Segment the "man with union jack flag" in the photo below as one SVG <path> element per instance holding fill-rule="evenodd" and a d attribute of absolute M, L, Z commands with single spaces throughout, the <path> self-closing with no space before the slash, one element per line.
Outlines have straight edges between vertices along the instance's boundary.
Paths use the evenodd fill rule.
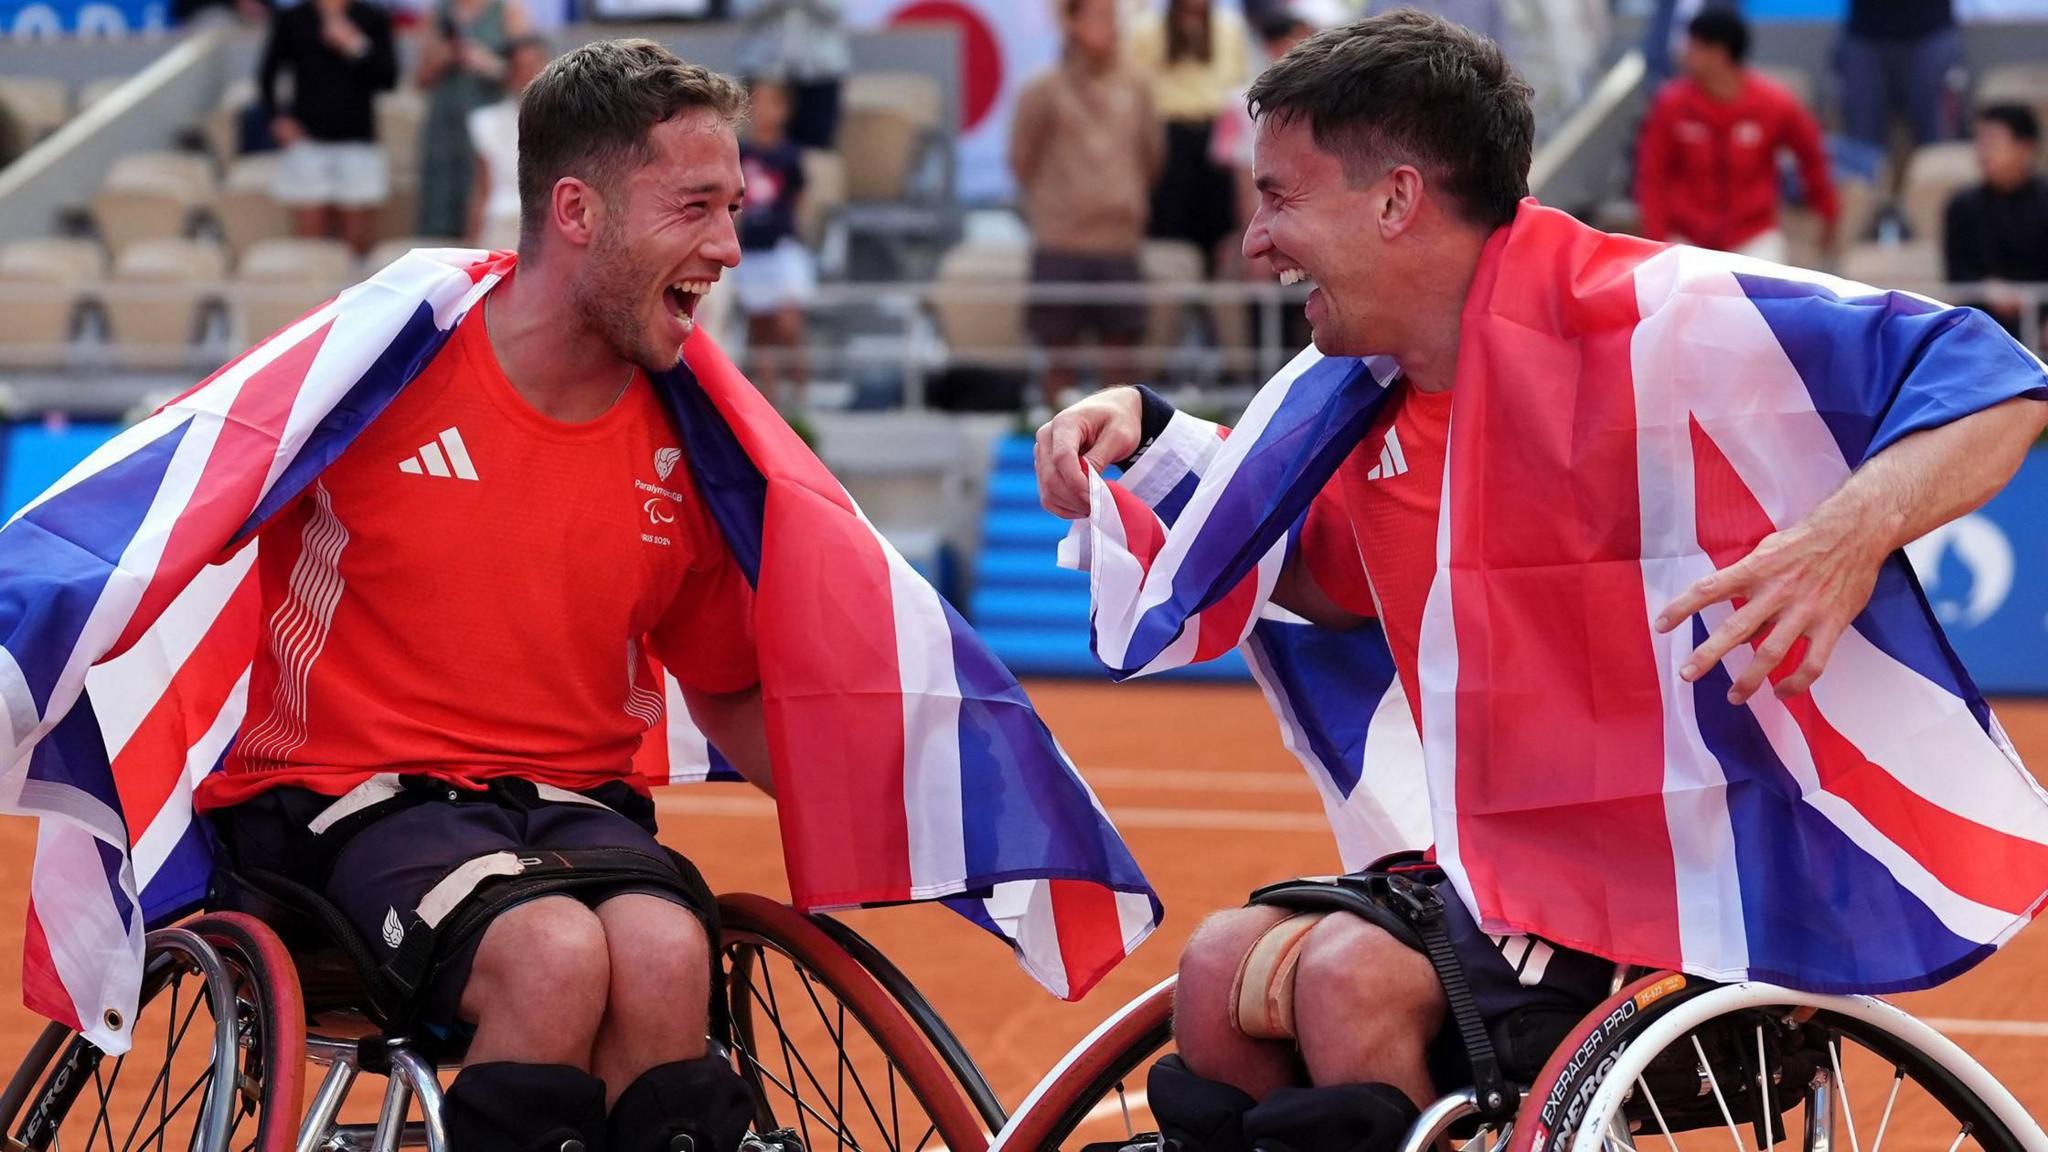
<path fill-rule="evenodd" d="M 2021 930 L 2048 898 L 2048 804 L 1943 639 L 1899 549 L 2005 485 L 2048 420 L 2048 373 L 1981 313 L 1748 258 L 1603 234 L 1527 198 L 1533 131 L 1527 89 L 1490 41 L 1410 10 L 1319 33 L 1271 66 L 1252 88 L 1258 204 L 1243 249 L 1308 294 L 1314 344 L 1268 384 L 1227 437 L 1142 390 L 1112 389 L 1073 406 L 1039 431 L 1037 467 L 1043 503 L 1076 523 L 1062 558 L 1091 572 L 1094 652 L 1118 676 L 1157 671 L 1243 648 L 1295 753 L 1317 778 L 1349 868 L 1396 848 L 1431 849 L 1427 860 L 1380 869 L 1348 886 L 1373 897 L 1355 913 L 1308 910 L 1271 892 L 1203 923 L 1182 955 L 1175 1020 L 1179 1052 L 1154 1071 L 1149 1099 L 1167 1136 L 1189 1150 L 1390 1148 L 1437 1092 L 1487 1078 L 1451 1018 L 1469 1009 L 1498 1062 L 1530 1075 L 1577 1018 L 1606 995 L 1615 961 L 1841 993 L 1925 988 L 1969 968 Z M 1421 950 L 1433 929 L 1456 955 L 1452 972 Z"/>

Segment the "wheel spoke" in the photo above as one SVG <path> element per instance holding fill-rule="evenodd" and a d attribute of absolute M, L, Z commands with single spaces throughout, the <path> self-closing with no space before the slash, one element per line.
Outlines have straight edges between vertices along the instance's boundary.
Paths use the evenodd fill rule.
<path fill-rule="evenodd" d="M 186 1009 L 182 1022 L 178 1022 L 177 997 L 179 982 L 174 979 L 172 983 L 172 1009 L 166 1020 L 166 1050 L 162 1069 L 154 1080 L 123 1146 L 124 1151 L 133 1148 L 142 1125 L 148 1117 L 149 1108 L 152 1103 L 159 1104 L 160 1118 L 155 1131 L 162 1132 L 167 1128 L 169 1117 L 176 1109 L 168 1107 L 174 1056 L 197 1014 L 198 1008 L 206 1001 L 197 995 Z M 175 1035 L 172 1027 L 177 1022 Z"/>
<path fill-rule="evenodd" d="M 1647 1100 L 1661 1132 L 1672 1152 L 1680 1152 L 1679 1148 L 1653 1091 L 1642 1077 L 1638 1075 L 1637 1086 Z"/>
<path fill-rule="evenodd" d="M 1881 1152 L 1882 1143 L 1902 1084 L 1905 1078 L 1904 1068 L 1895 1066 L 1895 1077 L 1880 1122 L 1880 1126 L 1874 1139 L 1872 1152 Z"/>
<path fill-rule="evenodd" d="M 1965 1123 L 1960 1129 L 1958 1135 L 1948 1148 L 1947 1152 L 1956 1152 L 1965 1141 L 1971 1135 L 1971 1129 L 1969 1125 Z"/>
<path fill-rule="evenodd" d="M 1846 1079 L 1843 1075 L 1840 1056 L 1839 1036 L 1829 1035 L 1828 1046 L 1833 1067 L 1837 1091 L 1840 1099 L 1840 1111 L 1845 1123 L 1851 1143 L 1851 1152 L 1860 1152 L 1853 1116 L 1853 1111 Z"/>
<path fill-rule="evenodd" d="M 1699 1059 L 1701 1068 L 1706 1072 L 1714 1096 L 1728 1127 L 1737 1152 L 1747 1152 L 1741 1139 L 1739 1128 L 1733 1119 L 1731 1111 L 1696 1032 L 1691 1038 L 1692 1044 Z"/>
<path fill-rule="evenodd" d="M 854 1071 L 854 1086 L 879 1130 L 884 1127 L 878 1108 L 847 1056 L 845 1038 L 845 1006 L 843 1002 L 838 1004 L 837 1013 L 838 1020 L 836 1029 L 818 998 L 813 981 L 806 974 L 803 981 L 805 989 L 834 1043 L 838 1062 L 838 1110 L 843 1119 L 845 1115 L 844 1090 L 847 1071 Z M 895 1144 L 890 1143 L 891 1152 L 902 1152 Z"/>
<path fill-rule="evenodd" d="M 1763 1024 L 1759 1023 L 1756 1028 L 1760 1117 L 1759 1118 L 1758 1139 L 1759 1148 L 1775 1147 L 1775 1111 L 1770 1091 L 1768 1061 L 1766 1052 Z"/>
<path fill-rule="evenodd" d="M 758 962 L 756 966 L 765 985 L 766 1001 L 763 1005 L 769 1013 L 770 1023 L 775 1029 L 781 1045 L 785 1070 L 791 1085 L 785 1089 L 799 1106 L 798 1119 L 806 1150 L 814 1147 L 802 1101 L 794 1089 L 796 1078 L 792 1059 L 795 1055 L 786 1030 L 782 1026 L 766 949 L 758 949 L 757 954 Z M 752 992 L 757 1002 L 761 1002 L 761 991 L 757 990 Z M 804 1070 L 809 1074 L 808 1065 Z"/>

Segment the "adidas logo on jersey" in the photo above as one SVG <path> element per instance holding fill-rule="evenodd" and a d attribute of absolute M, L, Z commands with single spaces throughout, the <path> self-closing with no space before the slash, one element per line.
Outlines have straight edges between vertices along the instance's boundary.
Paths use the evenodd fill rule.
<path fill-rule="evenodd" d="M 1379 463 L 1366 473 L 1366 479 L 1370 481 L 1396 477 L 1408 472 L 1409 468 L 1398 440 L 1397 429 L 1389 427 L 1381 451 Z"/>
<path fill-rule="evenodd" d="M 442 431 L 437 439 L 422 446 L 416 455 L 400 461 L 398 466 L 401 473 L 475 481 L 479 478 L 458 430 L 452 426 Z"/>

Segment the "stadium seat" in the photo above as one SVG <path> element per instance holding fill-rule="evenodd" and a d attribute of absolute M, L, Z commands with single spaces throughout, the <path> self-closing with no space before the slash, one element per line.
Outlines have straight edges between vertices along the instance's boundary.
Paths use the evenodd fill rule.
<path fill-rule="evenodd" d="M 74 318 L 86 285 L 103 275 L 105 259 L 98 245 L 88 240 L 50 238 L 15 242 L 0 249 L 0 363 L 17 367 L 62 365 L 72 332 Z"/>
<path fill-rule="evenodd" d="M 1901 205 L 1913 237 L 1939 247 L 1946 204 L 1954 193 L 1979 181 L 1981 176 L 1971 144 L 1965 140 L 1924 145 L 1914 151 L 1909 158 L 1902 186 Z"/>
<path fill-rule="evenodd" d="M 276 154 L 260 154 L 233 161 L 215 205 L 213 215 L 232 254 L 239 260 L 257 242 L 289 235 L 291 228 L 290 211 L 274 198 L 273 191 L 281 157 Z"/>
<path fill-rule="evenodd" d="M 990 365 L 1013 368 L 1029 345 L 1024 328 L 1023 294 L 1029 273 L 1029 248 L 1021 245 L 962 243 L 949 251 L 939 260 L 932 292 L 933 312 L 940 335 L 952 351 L 952 363 L 959 365 Z M 1013 286 L 1017 294 L 1006 299 L 954 296 L 947 289 L 953 286 L 983 289 L 993 286 Z"/>
<path fill-rule="evenodd" d="M 192 343 L 204 311 L 212 302 L 227 268 L 226 254 L 215 244 L 190 239 L 160 238 L 137 241 L 117 256 L 113 277 L 102 294 L 116 360 L 131 367 L 174 368 L 186 366 L 192 358 Z"/>
<path fill-rule="evenodd" d="M 133 244 L 146 240 L 183 236 L 195 211 L 211 206 L 215 196 L 213 174 L 208 158 L 195 153 L 147 152 L 125 155 L 114 162 L 92 204 L 91 214 L 100 236 L 117 258 Z"/>
<path fill-rule="evenodd" d="M 72 110 L 69 91 L 64 82 L 52 77 L 0 77 L 0 96 L 21 126 L 28 141 L 33 142 L 53 132 L 68 120 Z"/>
<path fill-rule="evenodd" d="M 377 95 L 375 104 L 378 138 L 387 156 L 390 193 L 378 216 L 376 235 L 390 237 L 411 236 L 419 227 L 418 198 L 422 127 L 426 108 L 425 96 L 416 88 L 403 87 Z"/>
<path fill-rule="evenodd" d="M 237 280 L 230 290 L 236 347 L 243 347 L 285 326 L 333 296 L 350 281 L 355 261 L 347 245 L 335 240 L 290 238 L 265 240 L 253 245 L 237 269 Z"/>
<path fill-rule="evenodd" d="M 1977 87 L 1974 103 L 1978 108 L 2001 103 L 2016 103 L 2031 106 L 2042 122 L 2048 122 L 2048 66 L 2007 64 L 1991 68 L 1984 73 Z"/>
<path fill-rule="evenodd" d="M 1938 287 L 1944 280 L 1939 245 L 1925 240 L 1902 244 L 1861 243 L 1848 248 L 1842 260 L 1840 274 L 1845 278 L 1878 287 L 1927 293 Z"/>
<path fill-rule="evenodd" d="M 246 78 L 237 78 L 225 87 L 220 98 L 203 122 L 201 132 L 211 153 L 223 168 L 230 166 L 240 156 L 241 134 L 240 120 L 244 110 L 256 102 L 258 91 L 254 81 Z"/>
<path fill-rule="evenodd" d="M 912 114 L 894 106 L 848 107 L 841 118 L 837 150 L 844 166 L 847 199 L 857 201 L 896 201 L 906 197 L 912 171 L 917 163 L 930 129 Z"/>
<path fill-rule="evenodd" d="M 823 243 L 826 226 L 833 212 L 845 202 L 847 177 L 844 161 L 837 153 L 820 149 L 806 149 L 800 154 L 805 184 L 804 192 L 798 203 L 797 214 L 798 233 L 805 243 L 815 249 Z"/>
<path fill-rule="evenodd" d="M 942 94 L 936 80 L 921 72 L 857 72 L 846 79 L 842 99 L 845 109 L 889 109 L 905 114 L 921 126 L 930 129 L 938 129 L 943 115 Z"/>

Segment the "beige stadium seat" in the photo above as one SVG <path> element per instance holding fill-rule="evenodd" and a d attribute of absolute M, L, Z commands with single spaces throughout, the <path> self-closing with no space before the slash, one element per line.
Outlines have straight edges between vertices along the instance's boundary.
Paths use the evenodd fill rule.
<path fill-rule="evenodd" d="M 470 246 L 464 239 L 452 237 L 411 236 L 407 235 L 384 240 L 373 247 L 363 263 L 366 272 L 373 273 L 384 268 L 415 249 L 465 248 Z"/>
<path fill-rule="evenodd" d="M 226 271 L 226 255 L 219 246 L 197 240 L 160 238 L 136 242 L 117 256 L 113 278 L 101 293 L 117 362 L 132 367 L 183 368 L 193 357 L 192 345 L 205 306 L 214 299 Z"/>
<path fill-rule="evenodd" d="M 943 113 L 942 96 L 939 84 L 929 75 L 911 72 L 865 72 L 850 75 L 845 82 L 842 100 L 846 110 L 879 108 L 905 113 L 922 127 L 934 129 L 940 125 Z"/>
<path fill-rule="evenodd" d="M 257 102 L 258 90 L 254 80 L 239 78 L 226 86 L 220 98 L 204 120 L 201 131 L 209 151 L 224 169 L 232 164 L 240 154 L 240 120 L 243 110 Z"/>
<path fill-rule="evenodd" d="M 289 210 L 275 199 L 273 192 L 282 157 L 275 154 L 250 156 L 233 162 L 213 209 L 214 218 L 233 255 L 238 259 L 253 245 L 262 241 L 290 235 L 291 223 Z"/>
<path fill-rule="evenodd" d="M 103 187 L 119 187 L 141 182 L 173 181 L 186 188 L 195 205 L 209 204 L 217 191 L 215 169 L 211 159 L 200 153 L 184 151 L 144 151 L 123 155 L 114 161 L 103 183 Z"/>
<path fill-rule="evenodd" d="M 1843 258 L 1840 274 L 1845 278 L 1880 288 L 1933 293 L 1944 281 L 1939 245 L 1928 240 L 1895 245 L 1875 243 L 1858 244 L 1848 249 Z"/>
<path fill-rule="evenodd" d="M 230 294 L 233 303 L 238 347 L 246 345 L 285 326 L 347 287 L 355 266 L 350 248 L 338 240 L 290 238 L 263 241 L 253 246 L 238 267 L 238 279 Z"/>
<path fill-rule="evenodd" d="M 2031 106 L 2042 123 L 2048 123 L 2048 66 L 2008 64 L 1991 68 L 1984 73 L 1978 84 L 1974 99 L 1975 106 L 1979 108 L 1994 104 L 2015 103 Z"/>
<path fill-rule="evenodd" d="M 927 134 L 927 128 L 908 112 L 892 107 L 847 108 L 842 115 L 837 146 L 844 168 L 847 199 L 855 201 L 893 201 L 903 199 L 913 167 Z"/>
<path fill-rule="evenodd" d="M 0 77 L 0 100 L 5 102 L 21 126 L 28 141 L 38 140 L 54 131 L 68 120 L 72 111 L 69 89 L 63 81 L 44 77 Z"/>
<path fill-rule="evenodd" d="M 179 152 L 143 152 L 119 157 L 110 169 L 92 205 L 91 214 L 101 236 L 117 258 L 133 244 L 147 239 L 174 238 L 183 234 L 195 212 L 210 207 L 216 196 L 211 162 L 200 154 Z"/>
<path fill-rule="evenodd" d="M 1973 147 L 1967 140 L 1924 145 L 1914 151 L 1908 161 L 1900 197 L 1902 209 L 1915 239 L 1940 245 L 1946 204 L 1955 193 L 1981 180 L 1981 172 L 1975 158 Z"/>
<path fill-rule="evenodd" d="M 103 273 L 105 260 L 97 244 L 88 240 L 50 238 L 15 242 L 0 249 L 0 364 L 16 367 L 53 367 L 63 364 L 77 308 L 85 294 L 85 288 Z"/>
<path fill-rule="evenodd" d="M 1017 367 L 1016 358 L 1030 346 L 1024 327 L 1024 294 L 1029 276 L 1030 252 L 1024 245 L 963 243 L 946 252 L 936 268 L 932 296 L 934 316 L 940 335 L 952 351 L 955 364 Z M 1016 295 L 997 298 L 948 293 L 949 287 L 983 289 L 1012 287 Z"/>
<path fill-rule="evenodd" d="M 826 225 L 835 210 L 845 202 L 847 177 L 844 162 L 837 153 L 820 149 L 804 149 L 801 155 L 804 189 L 797 211 L 797 229 L 803 241 L 814 250 L 822 244 Z"/>
<path fill-rule="evenodd" d="M 385 152 L 393 186 L 416 187 L 419 179 L 422 128 L 426 112 L 426 98 L 417 88 L 403 87 L 378 94 L 375 101 L 377 138 Z"/>

